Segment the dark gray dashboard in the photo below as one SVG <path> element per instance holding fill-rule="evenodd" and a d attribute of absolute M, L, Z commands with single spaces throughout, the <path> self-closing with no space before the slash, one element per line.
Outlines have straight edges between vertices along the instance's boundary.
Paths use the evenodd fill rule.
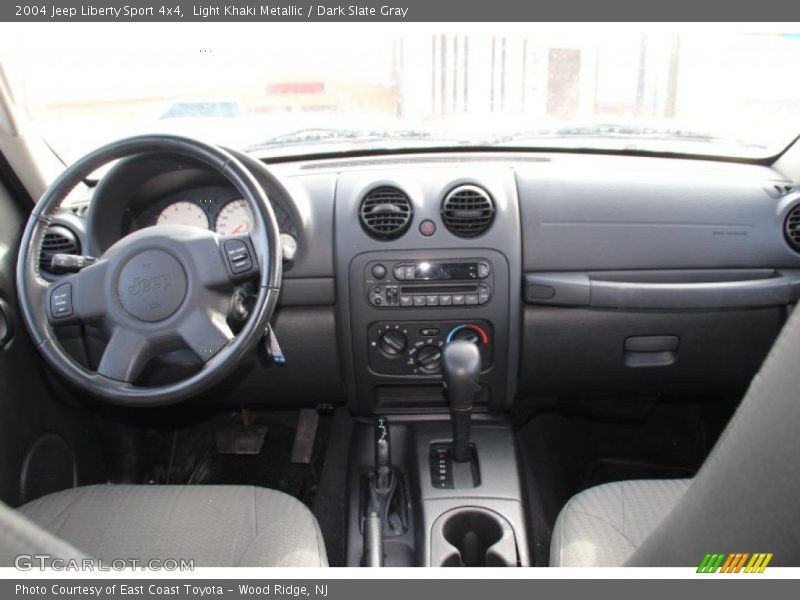
<path fill-rule="evenodd" d="M 800 195 L 789 181 L 770 167 L 701 160 L 579 154 L 443 153 L 288 162 L 270 165 L 292 196 L 281 200 L 292 216 L 300 243 L 297 258 L 284 275 L 284 289 L 276 327 L 289 362 L 284 370 L 266 369 L 254 358 L 226 400 L 233 402 L 285 401 L 310 404 L 348 399 L 354 412 L 441 410 L 441 377 L 434 373 L 383 367 L 370 360 L 374 334 L 389 327 L 433 323 L 450 330 L 460 323 L 486 323 L 492 334 L 491 362 L 483 373 L 486 410 L 507 410 L 514 401 L 553 397 L 740 392 L 758 367 L 800 291 L 800 253 L 790 247 L 783 230 L 788 213 L 800 206 Z M 390 274 L 375 279 L 365 269 L 385 261 L 388 266 L 425 261 L 488 260 L 493 270 L 491 301 L 479 306 L 374 306 L 368 292 L 377 285 L 424 293 Z M 359 208 L 367 193 L 384 185 L 405 191 L 413 207 L 412 224 L 402 236 L 387 241 L 369 234 L 359 220 Z M 494 221 L 484 234 L 470 238 L 454 236 L 442 223 L 442 202 L 448 192 L 461 185 L 480 186 L 495 202 Z M 435 233 L 423 236 L 419 228 L 423 221 L 433 222 Z"/>
<path fill-rule="evenodd" d="M 639 269 L 722 269 L 800 267 L 800 255 L 789 247 L 782 233 L 782 225 L 790 205 L 797 204 L 797 196 L 781 198 L 775 186 L 783 181 L 775 171 L 765 167 L 673 159 L 655 159 L 638 157 L 556 156 L 550 162 L 516 169 L 521 203 L 525 271 L 576 271 Z"/>

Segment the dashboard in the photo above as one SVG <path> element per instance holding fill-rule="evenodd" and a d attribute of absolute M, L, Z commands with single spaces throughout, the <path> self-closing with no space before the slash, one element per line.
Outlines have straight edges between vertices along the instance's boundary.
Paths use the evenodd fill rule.
<path fill-rule="evenodd" d="M 474 152 L 300 160 L 269 165 L 288 193 L 265 187 L 286 245 L 283 284 L 273 326 L 287 360 L 283 368 L 268 367 L 257 355 L 243 362 L 240 374 L 201 401 L 240 403 L 348 404 L 355 414 L 440 411 L 446 409 L 441 380 L 441 348 L 453 339 L 470 339 L 480 346 L 482 363 L 480 409 L 503 412 L 519 401 L 537 405 L 564 398 L 741 393 L 769 350 L 791 307 L 800 297 L 800 189 L 771 167 L 704 160 L 569 153 L 484 153 Z M 93 209 L 90 196 L 67 207 L 53 225 L 72 231 L 78 251 L 98 256 L 124 234 L 163 223 L 187 224 L 229 234 L 247 230 L 253 219 L 234 189 L 198 166 L 161 157 L 131 161 L 110 171 L 90 193 L 115 196 L 106 213 Z M 253 157 L 243 157 L 256 175 L 264 165 Z"/>

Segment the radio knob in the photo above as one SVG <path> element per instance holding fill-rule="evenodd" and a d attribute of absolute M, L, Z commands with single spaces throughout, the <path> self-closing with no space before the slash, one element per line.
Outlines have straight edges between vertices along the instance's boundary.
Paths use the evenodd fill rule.
<path fill-rule="evenodd" d="M 421 347 L 417 353 L 416 362 L 418 368 L 422 373 L 431 375 L 439 373 L 441 369 L 442 357 L 441 348 L 431 345 Z"/>
<path fill-rule="evenodd" d="M 393 357 L 397 356 L 403 353 L 407 346 L 407 341 L 406 337 L 402 332 L 395 330 L 389 330 L 382 334 L 378 343 L 379 348 L 386 356 Z"/>
<path fill-rule="evenodd" d="M 381 264 L 377 264 L 373 266 L 372 271 L 373 276 L 377 279 L 380 280 L 384 278 L 387 272 L 385 266 Z"/>

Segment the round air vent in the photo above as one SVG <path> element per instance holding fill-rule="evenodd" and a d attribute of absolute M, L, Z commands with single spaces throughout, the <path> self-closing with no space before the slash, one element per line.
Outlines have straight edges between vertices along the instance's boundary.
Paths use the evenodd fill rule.
<path fill-rule="evenodd" d="M 444 198 L 441 209 L 442 220 L 449 231 L 455 235 L 462 237 L 476 237 L 485 232 L 490 226 L 494 218 L 495 210 L 492 198 L 484 189 L 471 185 L 463 185 L 454 189 Z"/>
<path fill-rule="evenodd" d="M 66 254 L 79 255 L 81 250 L 79 241 L 74 233 L 66 227 L 59 225 L 52 225 L 48 229 L 44 237 L 39 258 L 39 262 L 40 270 L 47 273 L 51 273 L 51 269 L 52 257 L 57 254 Z"/>
<path fill-rule="evenodd" d="M 383 239 L 394 239 L 402 235 L 410 226 L 413 215 L 413 208 L 410 200 L 404 192 L 397 188 L 389 186 L 384 186 L 371 190 L 361 202 L 360 213 L 361 222 L 366 231 L 372 236 Z"/>
<path fill-rule="evenodd" d="M 784 225 L 784 231 L 787 241 L 794 250 L 800 252 L 800 203 L 791 209 L 786 218 Z"/>

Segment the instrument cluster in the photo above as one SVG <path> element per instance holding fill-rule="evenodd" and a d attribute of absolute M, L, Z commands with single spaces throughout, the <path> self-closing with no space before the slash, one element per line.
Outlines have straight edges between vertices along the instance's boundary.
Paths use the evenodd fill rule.
<path fill-rule="evenodd" d="M 221 235 L 231 236 L 248 234 L 252 230 L 254 222 L 254 215 L 248 204 L 233 187 L 213 186 L 190 189 L 166 196 L 152 203 L 144 210 L 133 217 L 129 233 L 149 226 L 172 225 L 183 225 L 194 226 L 214 231 Z M 274 202 L 271 202 L 280 230 L 280 236 L 284 260 L 291 261 L 295 256 L 297 249 L 297 229 L 288 212 Z"/>

